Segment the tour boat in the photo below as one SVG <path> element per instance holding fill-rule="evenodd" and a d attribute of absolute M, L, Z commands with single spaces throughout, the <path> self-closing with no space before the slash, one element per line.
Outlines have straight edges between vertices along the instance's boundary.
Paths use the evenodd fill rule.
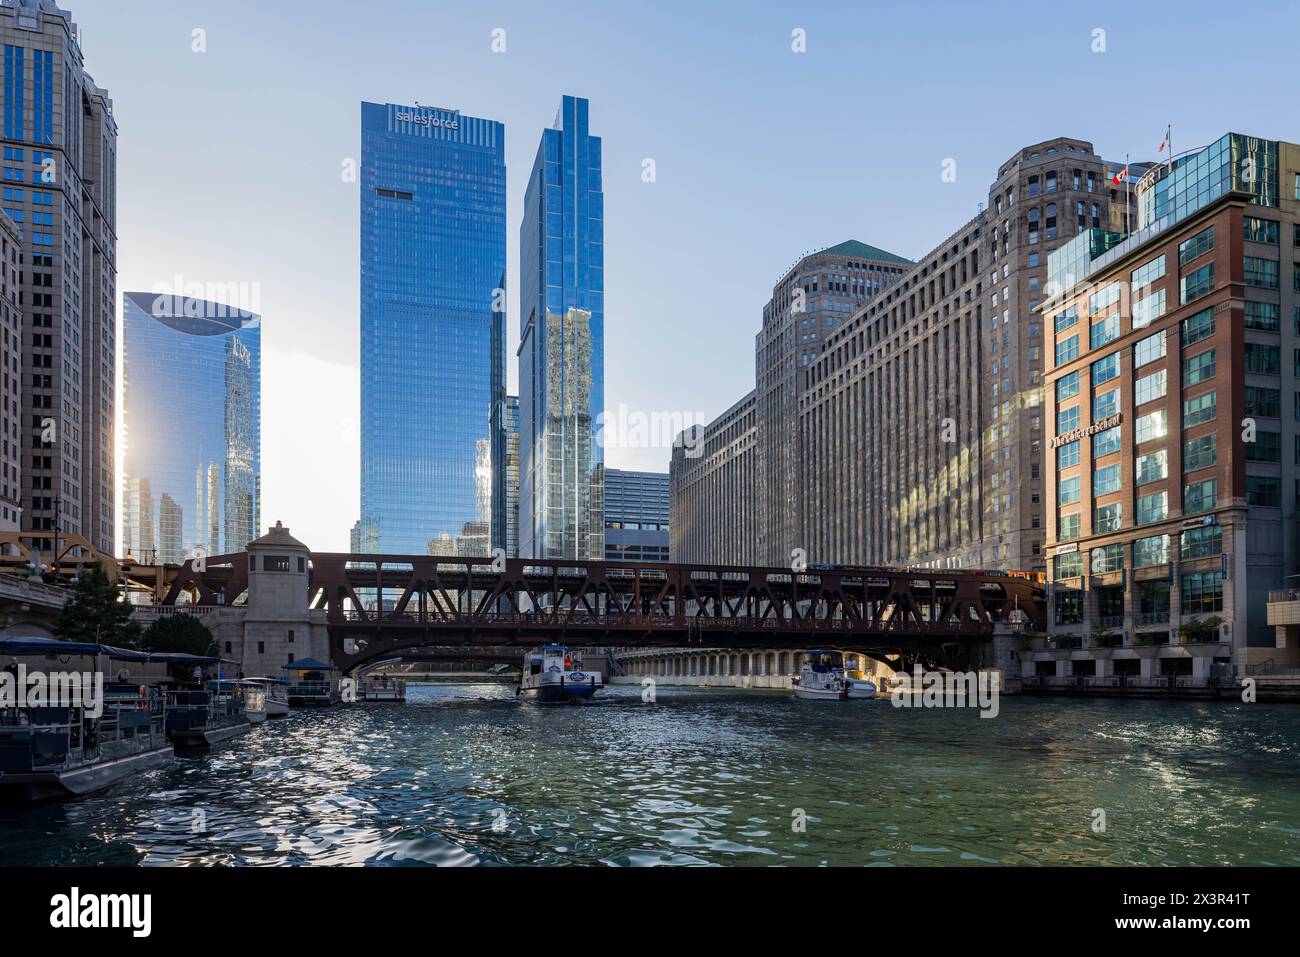
<path fill-rule="evenodd" d="M 403 679 L 387 676 L 366 676 L 360 684 L 361 700 L 368 702 L 406 702 L 406 685 Z"/>
<path fill-rule="evenodd" d="M 244 689 L 236 682 L 228 680 L 210 680 L 199 690 L 175 690 L 167 693 L 166 730 L 176 747 L 205 748 L 249 732 L 251 725 L 245 710 Z"/>
<path fill-rule="evenodd" d="M 255 725 L 263 723 L 268 719 L 267 703 L 268 693 L 265 685 L 254 680 L 242 679 L 237 682 L 243 697 L 245 715 L 250 724 Z"/>
<path fill-rule="evenodd" d="M 590 699 L 604 686 L 600 672 L 583 672 L 581 662 L 574 659 L 567 648 L 561 645 L 548 645 L 529 653 L 524 658 L 518 696 L 543 703 L 579 703 Z"/>
<path fill-rule="evenodd" d="M 79 696 L 38 706 L 9 701 L 0 710 L 0 798 L 25 802 L 74 797 L 92 793 L 174 759 L 174 750 L 165 733 L 162 697 L 142 685 L 103 682 L 99 704 Z M 68 671 L 71 657 L 93 662 L 84 674 L 101 673 L 97 660 L 145 662 L 147 655 L 102 645 L 40 638 L 0 640 L 0 656 L 38 656 L 44 673 Z"/>
<path fill-rule="evenodd" d="M 834 651 L 812 651 L 807 653 L 810 660 L 804 664 L 800 674 L 792 679 L 792 687 L 797 697 L 808 699 L 829 700 L 841 700 L 875 698 L 877 689 L 874 683 L 865 679 L 849 677 L 844 671 L 842 653 Z"/>
<path fill-rule="evenodd" d="M 259 685 L 263 689 L 265 714 L 269 718 L 286 717 L 290 712 L 287 684 L 284 679 L 265 677 L 244 678 L 242 683 Z"/>

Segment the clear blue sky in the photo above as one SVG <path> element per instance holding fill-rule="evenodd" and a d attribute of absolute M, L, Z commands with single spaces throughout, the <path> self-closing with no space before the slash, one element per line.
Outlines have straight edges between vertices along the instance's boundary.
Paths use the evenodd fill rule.
<path fill-rule="evenodd" d="M 1209 142 L 1226 130 L 1299 140 L 1295 72 L 1300 16 L 1294 3 L 1072 4 L 689 2 L 492 2 L 233 0 L 61 0 L 82 26 L 88 69 L 112 93 L 119 127 L 119 290 L 148 289 L 178 273 L 193 281 L 259 283 L 263 328 L 263 525 L 281 519 L 315 549 L 344 549 L 357 507 L 358 196 L 356 184 L 341 181 L 342 164 L 359 153 L 359 101 L 423 102 L 503 121 L 507 130 L 510 283 L 515 285 L 522 191 L 540 133 L 567 92 L 590 98 L 592 130 L 605 140 L 607 407 L 716 415 L 753 385 L 753 336 L 774 281 L 804 252 L 853 237 L 915 259 L 976 211 L 999 164 L 1022 145 L 1063 134 L 1089 139 L 1106 158 L 1151 159 L 1168 122 L 1178 150 Z M 611 466 L 667 469 L 668 450 L 610 451 Z M 791 52 L 791 30 L 806 30 L 807 53 Z M 518 293 L 510 293 L 512 380 Z M 957 160 L 957 182 L 941 181 L 941 163 Z M 194 29 L 206 30 L 207 53 L 192 53 Z M 656 162 L 657 182 L 641 181 L 645 157 Z M 495 28 L 505 29 L 506 53 L 491 50 Z M 1092 52 L 1095 28 L 1106 30 L 1106 52 Z"/>

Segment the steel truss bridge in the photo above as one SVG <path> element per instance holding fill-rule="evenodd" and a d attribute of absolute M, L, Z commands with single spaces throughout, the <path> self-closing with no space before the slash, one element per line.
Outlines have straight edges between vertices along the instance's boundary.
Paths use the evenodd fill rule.
<path fill-rule="evenodd" d="M 532 646 L 545 643 L 631 647 L 837 648 L 956 665 L 968 660 L 973 646 L 991 639 L 997 626 L 1021 624 L 1042 631 L 1047 616 L 1042 581 L 1027 574 L 877 567 L 787 568 L 618 562 L 511 560 L 360 554 L 312 553 L 309 570 L 309 608 L 325 611 L 335 665 L 345 672 L 419 648 L 476 645 Z M 176 570 L 160 603 L 241 604 L 248 586 L 247 554 L 210 557 L 201 573 L 188 563 Z"/>

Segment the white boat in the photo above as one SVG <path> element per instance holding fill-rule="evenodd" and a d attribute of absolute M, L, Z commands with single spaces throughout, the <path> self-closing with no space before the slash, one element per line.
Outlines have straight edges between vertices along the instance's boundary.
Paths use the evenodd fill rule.
<path fill-rule="evenodd" d="M 243 696 L 245 716 L 251 725 L 263 724 L 268 718 L 267 701 L 267 689 L 261 682 L 245 679 L 237 681 Z"/>
<path fill-rule="evenodd" d="M 866 679 L 849 677 L 844 671 L 842 653 L 835 651 L 811 651 L 799 675 L 792 680 L 792 688 L 797 697 L 808 699 L 831 700 L 870 699 L 876 696 L 877 689 L 874 683 Z"/>
<path fill-rule="evenodd" d="M 245 678 L 243 683 L 255 683 L 262 686 L 264 693 L 264 704 L 266 716 L 270 718 L 285 717 L 290 713 L 287 684 L 284 679 L 264 677 Z"/>
<path fill-rule="evenodd" d="M 581 662 L 573 657 L 564 645 L 548 645 L 527 654 L 524 658 L 517 696 L 543 703 L 580 703 L 591 699 L 604 686 L 601 673 L 584 671 Z"/>

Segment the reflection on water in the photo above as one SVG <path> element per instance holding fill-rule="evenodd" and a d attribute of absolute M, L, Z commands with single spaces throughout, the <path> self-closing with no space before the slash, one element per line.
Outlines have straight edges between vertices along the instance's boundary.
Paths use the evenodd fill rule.
<path fill-rule="evenodd" d="M 596 863 L 623 865 L 674 864 L 986 865 L 991 864 L 1300 864 L 1300 709 L 1282 705 L 1007 698 L 997 719 L 980 719 L 976 710 L 895 709 L 886 702 L 816 702 L 775 694 L 659 688 L 657 704 L 642 704 L 639 688 L 613 688 L 585 707 L 548 707 L 516 702 L 512 685 L 411 686 L 408 701 L 296 713 L 198 757 L 186 757 L 89 800 L 0 812 L 1 863 L 71 865 Z M 1092 831 L 1096 808 L 1105 809 L 1105 833 Z"/>

